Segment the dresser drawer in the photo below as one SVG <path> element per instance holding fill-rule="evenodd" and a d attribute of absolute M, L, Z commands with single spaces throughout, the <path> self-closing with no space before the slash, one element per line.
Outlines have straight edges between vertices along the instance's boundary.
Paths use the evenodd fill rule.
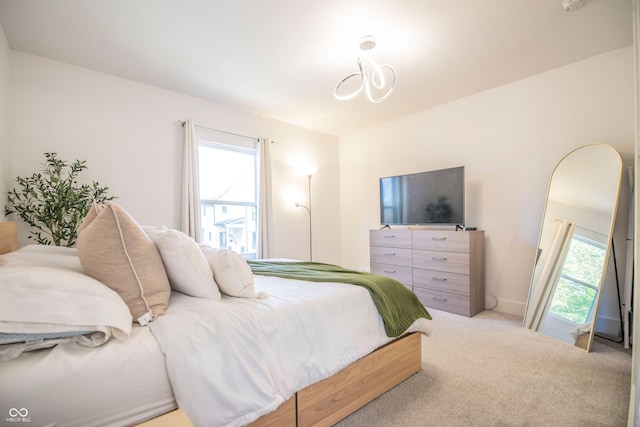
<path fill-rule="evenodd" d="M 470 270 L 469 263 L 469 253 L 451 252 L 444 252 L 421 250 L 413 250 L 413 264 L 414 268 L 418 268 L 462 274 L 469 274 Z"/>
<path fill-rule="evenodd" d="M 394 265 L 371 263 L 370 268 L 371 273 L 389 277 L 394 279 L 398 281 L 406 286 L 411 289 L 412 287 L 412 268 Z"/>
<path fill-rule="evenodd" d="M 370 263 L 389 264 L 400 266 L 412 267 L 412 255 L 413 251 L 410 249 L 386 247 L 370 247 Z"/>
<path fill-rule="evenodd" d="M 434 291 L 445 292 L 465 296 L 470 296 L 470 279 L 469 275 L 429 270 L 414 268 L 413 271 L 413 278 L 412 282 L 414 287 L 418 287 Z"/>
<path fill-rule="evenodd" d="M 414 287 L 414 292 L 425 307 L 449 312 L 466 316 L 470 316 L 470 302 L 469 297 L 430 290 L 422 288 Z"/>
<path fill-rule="evenodd" d="M 415 230 L 413 234 L 413 249 L 429 250 L 453 252 L 459 252 L 468 253 L 470 250 L 470 246 L 469 239 L 470 233 L 463 231 L 458 232 L 431 230 Z"/>
<path fill-rule="evenodd" d="M 391 247 L 408 248 L 412 248 L 412 234 L 411 230 L 393 230 L 395 229 L 388 230 L 370 230 L 370 246 L 376 246 Z"/>

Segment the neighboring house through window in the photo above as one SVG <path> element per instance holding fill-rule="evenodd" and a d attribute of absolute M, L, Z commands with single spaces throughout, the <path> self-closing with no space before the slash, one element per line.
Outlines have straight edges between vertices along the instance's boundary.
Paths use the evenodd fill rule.
<path fill-rule="evenodd" d="M 233 250 L 249 259 L 255 259 L 257 250 L 258 159 L 257 140 L 221 133 L 219 134 L 197 130 L 198 144 L 199 192 L 200 208 L 201 243 L 217 248 Z"/>

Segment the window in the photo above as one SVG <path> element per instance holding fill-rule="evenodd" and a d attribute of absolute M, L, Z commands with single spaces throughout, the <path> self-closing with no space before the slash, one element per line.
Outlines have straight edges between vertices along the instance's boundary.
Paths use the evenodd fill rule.
<path fill-rule="evenodd" d="M 250 259 L 256 259 L 257 219 L 257 152 L 254 141 L 248 146 L 245 140 L 240 145 L 217 142 L 221 138 L 201 138 L 199 134 L 198 144 L 199 190 L 201 230 L 202 243 L 218 248 L 232 250 Z"/>
<path fill-rule="evenodd" d="M 557 285 L 549 312 L 578 325 L 582 324 L 590 319 L 601 281 L 601 277 L 606 256 L 606 246 L 600 243 L 578 235 L 574 235 Z"/>

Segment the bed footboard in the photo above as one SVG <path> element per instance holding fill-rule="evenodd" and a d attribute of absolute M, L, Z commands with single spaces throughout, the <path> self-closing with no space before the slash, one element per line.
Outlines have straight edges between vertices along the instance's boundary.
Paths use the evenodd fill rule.
<path fill-rule="evenodd" d="M 297 393 L 297 419 L 299 427 L 318 425 L 332 425 L 397 385 L 421 369 L 421 337 L 419 333 L 412 333 L 380 348 L 337 373 L 331 377 L 305 388 Z"/>
<path fill-rule="evenodd" d="M 393 341 L 362 358 L 330 377 L 300 391 L 284 403 L 275 411 L 266 415 L 251 423 L 249 427 L 281 426 L 285 427 L 328 426 L 336 423 L 421 370 L 421 333 L 412 333 Z M 138 427 L 161 427 L 170 426 L 191 427 L 192 425 L 184 412 L 179 409 L 142 424 Z"/>

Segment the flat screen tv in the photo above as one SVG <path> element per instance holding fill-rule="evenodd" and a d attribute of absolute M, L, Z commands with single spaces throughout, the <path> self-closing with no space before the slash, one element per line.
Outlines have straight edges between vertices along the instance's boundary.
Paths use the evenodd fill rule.
<path fill-rule="evenodd" d="M 380 220 L 383 225 L 464 225 L 464 166 L 451 168 L 380 178 Z"/>

